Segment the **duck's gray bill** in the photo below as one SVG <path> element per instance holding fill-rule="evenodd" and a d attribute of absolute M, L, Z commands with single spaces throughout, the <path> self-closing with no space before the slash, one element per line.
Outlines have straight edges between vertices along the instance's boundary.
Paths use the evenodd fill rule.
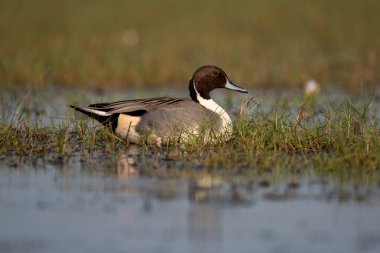
<path fill-rule="evenodd" d="M 249 92 L 245 89 L 233 83 L 229 80 L 227 79 L 225 86 L 226 89 L 232 90 L 244 93 L 248 93 Z"/>

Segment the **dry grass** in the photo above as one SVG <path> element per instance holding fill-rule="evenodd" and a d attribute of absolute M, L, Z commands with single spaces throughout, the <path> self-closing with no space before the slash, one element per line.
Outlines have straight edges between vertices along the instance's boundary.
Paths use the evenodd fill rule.
<path fill-rule="evenodd" d="M 69 85 L 87 85 L 93 87 L 103 87 L 113 85 L 163 85 L 181 83 L 188 80 L 194 69 L 203 64 L 216 64 L 227 70 L 237 82 L 257 86 L 299 86 L 312 77 L 325 85 L 339 85 L 353 88 L 377 84 L 380 79 L 379 57 L 380 45 L 379 14 L 380 2 L 373 0 L 304 1 L 300 0 L 285 1 L 281 0 L 227 1 L 208 0 L 204 1 L 165 0 L 161 1 L 145 0 L 80 1 L 66 0 L 38 0 L 34 1 L 4 0 L 0 2 L 0 85 L 45 86 L 50 84 Z"/>

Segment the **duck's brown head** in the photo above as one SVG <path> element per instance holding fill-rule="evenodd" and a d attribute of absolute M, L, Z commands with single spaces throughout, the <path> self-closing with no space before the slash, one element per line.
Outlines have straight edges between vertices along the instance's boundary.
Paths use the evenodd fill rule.
<path fill-rule="evenodd" d="M 202 97 L 204 99 L 211 99 L 210 94 L 211 91 L 217 88 L 224 88 L 244 93 L 248 93 L 248 91 L 242 88 L 230 81 L 226 73 L 220 68 L 216 66 L 210 65 L 206 65 L 197 69 L 194 73 L 191 80 L 190 79 L 189 86 L 190 96 L 194 101 L 198 102 L 197 95 Z"/>

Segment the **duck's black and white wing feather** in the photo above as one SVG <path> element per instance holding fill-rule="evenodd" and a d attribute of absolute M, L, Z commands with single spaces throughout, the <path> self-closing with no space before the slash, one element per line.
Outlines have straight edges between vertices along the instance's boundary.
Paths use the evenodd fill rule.
<path fill-rule="evenodd" d="M 135 116 L 141 116 L 146 113 L 156 110 L 159 108 L 170 107 L 178 103 L 183 102 L 187 102 L 192 103 L 190 99 L 182 98 L 157 97 L 159 98 L 139 99 L 119 101 L 110 103 L 102 103 L 92 104 L 86 107 L 81 107 L 70 105 L 74 109 L 98 120 L 98 117 L 109 117 L 115 114 L 125 114 Z"/>

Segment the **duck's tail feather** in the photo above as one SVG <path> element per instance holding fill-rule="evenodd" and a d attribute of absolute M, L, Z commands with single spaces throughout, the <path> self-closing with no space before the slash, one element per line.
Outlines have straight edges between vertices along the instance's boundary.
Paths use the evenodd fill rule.
<path fill-rule="evenodd" d="M 70 105 L 68 106 L 98 121 L 104 125 L 112 128 L 114 131 L 117 126 L 117 123 L 119 114 L 107 114 L 109 113 L 103 111 L 90 108 L 83 107 L 79 107 L 72 105 Z"/>

